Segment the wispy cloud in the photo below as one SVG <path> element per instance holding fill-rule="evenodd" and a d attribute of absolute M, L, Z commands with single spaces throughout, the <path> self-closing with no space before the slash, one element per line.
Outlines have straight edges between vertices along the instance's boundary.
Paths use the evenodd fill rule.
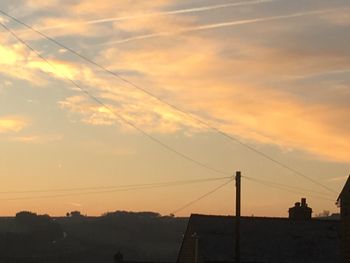
<path fill-rule="evenodd" d="M 110 68 L 133 70 L 141 75 L 151 79 L 160 87 L 166 87 L 177 92 L 172 95 L 171 100 L 186 109 L 198 112 L 209 122 L 214 126 L 243 139 L 263 144 L 277 145 L 282 148 L 299 149 L 325 159 L 340 161 L 349 161 L 347 152 L 350 148 L 347 138 L 345 123 L 348 118 L 349 110 L 340 108 L 336 105 L 326 105 L 314 102 L 309 104 L 288 93 L 287 87 L 292 84 L 281 81 L 277 86 L 263 81 L 272 77 L 280 81 L 288 73 L 300 74 L 321 71 L 346 63 L 339 60 L 340 54 L 329 52 L 325 53 L 316 51 L 316 46 L 311 54 L 303 50 L 304 46 L 297 46 L 297 50 L 300 54 L 288 49 L 271 48 L 234 41 L 230 42 L 229 51 L 233 50 L 239 55 L 230 57 L 223 56 L 221 51 L 227 49 L 226 43 L 218 42 L 216 38 L 209 39 L 201 36 L 187 35 L 181 38 L 161 40 L 172 42 L 171 49 L 158 47 L 156 51 L 152 45 L 145 44 L 129 51 L 120 51 L 111 46 L 106 52 L 105 57 L 110 59 L 111 63 Z M 285 120 L 289 120 L 290 125 L 286 125 Z M 338 116 L 336 121 L 332 116 Z"/>
<path fill-rule="evenodd" d="M 46 73 L 57 79 L 65 80 L 66 78 L 75 79 L 85 79 L 93 76 L 92 70 L 87 67 L 81 66 L 77 63 L 51 58 L 47 58 L 47 61 L 44 61 L 33 52 L 30 52 L 23 44 L 0 44 L 0 72 L 15 79 L 20 79 L 28 81 L 38 86 L 43 86 L 47 81 L 44 74 L 37 74 L 40 72 Z M 37 52 L 40 53 L 39 49 Z"/>
<path fill-rule="evenodd" d="M 331 13 L 324 16 L 322 18 L 328 22 L 329 22 L 334 25 L 342 26 L 346 26 L 350 25 L 350 13 L 348 9 L 349 8 L 345 8 L 336 13 Z"/>
<path fill-rule="evenodd" d="M 239 26 L 243 25 L 252 24 L 277 20 L 289 19 L 306 16 L 313 15 L 319 15 L 337 11 L 341 10 L 338 8 L 333 9 L 319 10 L 295 13 L 293 14 L 276 16 L 256 18 L 252 19 L 248 19 L 233 21 L 219 23 L 215 23 L 206 25 L 190 27 L 184 28 L 176 31 L 170 32 L 163 32 L 148 34 L 141 35 L 123 39 L 104 43 L 101 45 L 108 45 L 119 44 L 145 39 L 181 34 L 198 31 L 208 30 L 229 27 Z"/>
<path fill-rule="evenodd" d="M 117 125 L 127 132 L 135 132 L 135 130 L 118 117 L 120 116 L 124 119 L 147 132 L 154 133 L 163 133 L 167 134 L 174 133 L 180 130 L 185 129 L 193 132 L 202 130 L 199 125 L 189 120 L 184 119 L 182 116 L 168 107 L 148 99 L 141 103 L 134 102 L 127 104 L 125 100 L 121 105 L 118 97 L 119 107 L 116 102 L 112 105 L 108 105 L 108 109 L 106 108 L 89 102 L 85 96 L 73 96 L 59 102 L 60 107 L 63 109 L 69 110 L 70 112 L 79 114 L 78 118 L 84 123 L 97 126 L 106 126 Z M 105 95 L 105 97 L 114 97 L 109 95 Z"/>
<path fill-rule="evenodd" d="M 8 116 L 10 117 L 0 117 L 0 133 L 17 132 L 21 131 L 24 128 L 28 125 L 28 121 L 24 118 L 20 117 L 12 117 Z"/>
<path fill-rule="evenodd" d="M 246 6 L 267 3 L 277 1 L 275 0 L 254 0 L 250 1 L 238 2 L 232 3 L 215 5 L 198 7 L 192 8 L 172 10 L 170 11 L 154 12 L 150 12 L 142 14 L 119 17 L 116 17 L 100 19 L 79 21 L 63 23 L 58 23 L 60 24 L 54 26 L 34 27 L 38 30 L 48 30 L 64 28 L 73 26 L 82 25 L 89 25 L 105 23 L 137 19 L 157 16 L 176 15 L 181 14 L 202 12 L 232 7 Z"/>
<path fill-rule="evenodd" d="M 40 135 L 36 135 L 22 136 L 14 137 L 10 140 L 17 142 L 35 144 L 41 144 L 58 141 L 62 139 L 64 137 L 61 135 L 48 135 L 42 134 Z"/>
<path fill-rule="evenodd" d="M 327 182 L 332 182 L 343 181 L 345 182 L 348 177 L 349 176 L 341 176 L 339 177 L 335 177 L 325 180 Z"/>
<path fill-rule="evenodd" d="M 214 126 L 219 128 L 242 139 L 265 145 L 271 144 L 290 149 L 300 149 L 319 157 L 339 161 L 349 161 L 348 151 L 350 151 L 348 127 L 350 113 L 348 108 L 344 108 L 321 101 L 304 101 L 303 93 L 299 97 L 293 93 L 291 80 L 284 76 L 317 76 L 326 72 L 336 73 L 340 70 L 349 68 L 348 54 L 334 49 L 326 52 L 317 38 L 312 39 L 312 49 L 307 49 L 308 42 L 298 35 L 304 28 L 293 29 L 287 19 L 305 19 L 310 27 L 327 15 L 339 13 L 339 8 L 305 11 L 294 11 L 295 13 L 284 15 L 292 9 L 274 10 L 273 14 L 265 10 L 265 16 L 251 19 L 232 20 L 230 16 L 223 17 L 225 22 L 196 25 L 197 20 L 186 20 L 186 16 L 171 16 L 177 14 L 194 13 L 223 7 L 224 5 L 202 7 L 168 11 L 152 12 L 94 20 L 85 20 L 81 22 L 85 25 L 119 21 L 131 22 L 115 24 L 125 32 L 149 32 L 144 34 L 109 42 L 110 45 L 163 36 L 182 34 L 181 37 L 157 39 L 156 45 L 141 41 L 135 45 L 126 45 L 104 48 L 95 47 L 96 61 L 102 61 L 108 69 L 127 73 L 126 78 L 139 84 L 170 102 L 197 114 Z M 15 69 L 22 67 L 30 75 L 42 70 L 60 81 L 66 76 L 78 81 L 94 94 L 106 102 L 111 109 L 149 133 L 201 132 L 206 130 L 175 111 L 161 104 L 141 93 L 108 78 L 84 65 L 73 60 L 69 62 L 51 57 L 50 62 L 55 65 L 55 70 L 31 54 L 9 45 L 4 46 L 1 71 L 7 75 L 22 77 Z M 127 132 L 131 130 L 121 123 L 116 116 L 103 107 L 94 104 L 84 97 L 71 95 L 59 102 L 59 107 L 67 112 L 69 117 L 87 124 L 103 126 L 117 125 Z M 111 6 L 116 5 L 114 1 L 104 1 L 102 5 L 93 4 L 89 1 L 78 1 L 76 5 L 91 13 L 109 17 Z M 233 26 L 253 25 L 254 35 L 247 31 L 242 34 L 228 34 L 229 41 L 223 41 L 214 29 L 222 28 L 225 33 Z M 185 34 L 205 30 L 213 30 L 211 38 L 197 34 Z M 34 142 L 39 138 L 35 136 L 17 137 L 19 141 Z M 249 1 L 232 3 L 238 5 L 265 3 L 270 1 Z M 157 25 L 150 25 L 139 20 L 152 16 Z M 255 35 L 260 27 L 264 27 L 264 42 Z M 150 8 L 159 11 L 165 7 L 159 2 Z M 49 18 L 51 25 L 56 20 L 54 16 Z M 58 26 L 65 26 L 70 24 L 68 17 L 65 23 Z M 327 45 L 337 41 L 328 38 Z M 319 31 L 314 36 L 327 36 Z M 99 38 L 100 39 L 112 39 L 110 35 Z M 280 23 L 262 23 L 276 20 Z M 177 18 L 173 20 L 162 20 L 170 17 Z M 71 34 L 62 29 L 62 34 Z M 303 92 L 310 86 L 305 84 Z M 78 42 L 79 36 L 74 36 Z"/>

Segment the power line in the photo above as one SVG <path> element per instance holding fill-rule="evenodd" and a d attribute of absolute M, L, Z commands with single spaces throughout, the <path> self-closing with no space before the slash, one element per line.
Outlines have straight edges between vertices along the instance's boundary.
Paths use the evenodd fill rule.
<path fill-rule="evenodd" d="M 0 13 L 22 25 L 62 48 L 63 48 L 84 60 L 108 73 L 117 78 L 136 89 L 139 90 L 155 99 L 160 102 L 174 109 L 183 115 L 212 130 L 232 141 L 239 144 L 253 152 L 258 155 L 272 162 L 276 165 L 281 167 L 298 176 L 303 178 L 308 181 L 323 188 L 332 193 L 336 193 L 338 192 L 299 171 L 289 166 L 261 151 L 255 148 L 235 137 L 215 127 L 209 123 L 202 120 L 198 117 L 187 111 L 165 100 L 137 84 L 125 78 L 120 74 L 110 70 L 100 64 L 89 58 L 79 53 L 73 49 L 63 44 L 22 21 L 15 17 L 1 10 L 0 9 Z M 155 138 L 150 138 L 163 146 L 165 148 L 169 147 L 164 145 L 160 141 Z M 173 152 L 175 151 L 172 149 L 167 149 Z M 189 157 L 182 156 L 186 159 Z M 145 136 L 150 137 L 146 133 Z M 99 100 L 96 101 L 101 104 Z M 130 124 L 128 125 L 135 126 Z M 143 133 L 143 131 L 139 131 Z M 124 121 L 128 122 L 127 120 Z M 138 128 L 135 129 L 139 130 Z M 203 166 L 202 164 L 199 165 Z"/>
<path fill-rule="evenodd" d="M 73 80 L 60 72 L 60 74 L 64 76 L 65 79 L 69 81 L 96 102 L 107 109 L 123 122 L 131 126 L 153 141 L 156 142 L 168 150 L 196 164 L 213 171 L 226 174 L 226 173 L 206 165 L 170 147 L 144 131 L 133 123 L 116 113 L 107 105 L 98 98 L 90 93 L 88 90 L 84 89 Z M 165 103 L 185 114 L 204 125 L 237 142 L 245 146 L 266 158 L 297 174 L 301 175 L 307 179 L 322 186 L 327 189 L 333 191 L 329 188 L 310 178 L 287 166 L 259 151 L 222 131 L 195 117 L 171 104 Z M 140 186 L 123 189 L 103 191 L 99 191 L 70 194 L 69 195 L 65 194 L 34 197 L 26 197 L 3 199 L 1 200 L 9 200 L 32 199 L 42 198 L 59 197 L 76 195 L 97 194 L 119 191 L 126 191 L 164 186 L 164 184 L 150 184 L 147 186 Z M 26 46 L 55 70 L 57 70 L 55 66 L 11 30 L 7 26 L 0 22 L 1 26 L 15 37 L 19 41 Z M 173 214 L 174 214 L 190 206 L 217 191 L 232 181 L 234 179 L 230 178 L 230 180 L 225 183 L 174 211 Z M 246 178 L 253 181 L 284 190 L 285 186 L 291 188 L 293 187 L 280 184 L 278 184 L 251 178 Z M 80 188 L 75 189 L 65 189 L 65 191 L 73 191 Z M 164 101 L 158 97 L 154 97 L 162 102 Z M 99 189 L 96 187 L 94 188 L 84 188 L 86 189 Z M 133 82 L 126 81 L 130 84 Z M 110 189 L 114 187 L 106 187 Z M 334 200 L 326 199 L 332 201 Z"/>
<path fill-rule="evenodd" d="M 278 183 L 265 180 L 259 179 L 252 177 L 242 176 L 242 178 L 244 178 L 248 180 L 260 183 L 264 183 L 273 185 L 281 187 L 283 187 L 300 191 L 308 192 L 317 194 L 329 197 L 331 197 L 330 195 L 324 192 L 315 191 L 310 189 L 303 188 L 291 185 Z"/>
<path fill-rule="evenodd" d="M 213 178 L 198 179 L 188 180 L 184 180 L 174 181 L 155 183 L 136 184 L 120 185 L 109 186 L 89 187 L 66 188 L 39 189 L 35 190 L 21 190 L 0 192 L 0 194 L 15 194 L 36 193 L 59 192 L 72 192 L 76 191 L 97 190 L 120 189 L 125 189 L 137 187 L 154 187 L 154 186 L 158 187 L 163 187 L 183 185 L 200 183 L 224 180 L 229 178 L 231 177 L 217 177 Z"/>
<path fill-rule="evenodd" d="M 228 181 L 223 184 L 222 184 L 210 191 L 206 193 L 198 198 L 197 198 L 175 210 L 171 213 L 169 214 L 175 214 L 196 203 L 208 196 L 214 193 L 225 186 L 232 182 L 235 179 L 232 176 L 231 177 Z"/>
<path fill-rule="evenodd" d="M 53 64 L 21 38 L 4 24 L 0 22 L 0 25 L 6 30 L 15 38 L 33 52 L 40 58 L 45 62 L 54 70 L 58 72 L 69 82 L 80 90 L 98 104 L 99 104 L 109 111 L 121 121 L 129 125 L 149 139 L 154 142 L 161 146 L 167 150 L 181 157 L 186 160 L 204 168 L 220 174 L 229 175 L 226 172 L 219 170 L 197 160 L 187 155 L 164 143 L 155 137 L 145 131 L 141 128 L 136 125 L 132 122 L 126 119 L 121 115 L 117 113 L 110 107 L 97 97 L 92 94 L 86 89 L 82 88 L 79 84 L 69 77 L 56 69 L 56 68 Z"/>
<path fill-rule="evenodd" d="M 260 180 L 252 180 L 252 178 L 249 178 L 249 181 L 250 180 L 256 183 L 267 186 L 271 188 L 277 189 L 286 192 L 288 192 L 296 194 L 305 194 L 305 191 L 299 190 L 295 188 L 287 186 L 283 186 L 282 184 L 277 184 L 266 181 Z M 308 193 L 308 195 L 312 196 L 318 199 L 326 200 L 327 201 L 334 202 L 334 199 L 326 198 L 326 197 Z M 247 177 L 242 177 L 247 179 L 248 179 Z"/>
<path fill-rule="evenodd" d="M 307 192 L 313 192 L 318 194 L 325 195 L 325 193 L 313 191 L 314 190 L 305 189 L 288 185 L 271 182 L 264 180 L 256 179 L 251 177 L 243 176 L 241 177 L 243 178 L 266 186 L 280 190 L 298 194 Z M 214 193 L 228 184 L 234 180 L 235 179 L 231 176 L 229 181 L 228 181 L 221 185 L 208 192 L 196 199 L 188 203 L 173 211 L 171 214 L 175 214 L 196 203 L 208 196 Z M 333 202 L 334 202 L 334 200 L 323 196 L 319 196 L 312 194 L 310 195 L 316 198 L 321 199 L 328 201 Z"/>
<path fill-rule="evenodd" d="M 101 194 L 109 193 L 122 192 L 132 191 L 139 190 L 151 189 L 155 188 L 159 188 L 161 186 L 153 186 L 145 187 L 147 186 L 143 187 L 135 187 L 131 188 L 119 189 L 100 191 L 78 192 L 77 193 L 65 194 L 46 195 L 38 196 L 22 197 L 6 198 L 0 199 L 0 201 L 6 201 L 25 200 L 34 200 L 38 199 L 57 198 L 66 197 L 79 196 Z"/>
<path fill-rule="evenodd" d="M 129 185 L 128 187 L 124 186 L 124 188 L 118 189 L 114 189 L 99 191 L 93 191 L 81 192 L 65 194 L 46 195 L 36 196 L 28 196 L 20 197 L 6 198 L 0 199 L 0 201 L 4 201 L 27 200 L 40 199 L 55 198 L 68 197 L 75 196 L 90 195 L 110 193 L 119 192 L 123 192 L 141 190 L 153 189 L 160 188 L 176 186 L 181 185 L 185 185 L 197 183 L 202 183 L 212 181 L 224 180 L 232 177 L 224 177 L 220 178 L 213 178 L 193 180 L 163 183 L 155 184 L 133 185 Z"/>

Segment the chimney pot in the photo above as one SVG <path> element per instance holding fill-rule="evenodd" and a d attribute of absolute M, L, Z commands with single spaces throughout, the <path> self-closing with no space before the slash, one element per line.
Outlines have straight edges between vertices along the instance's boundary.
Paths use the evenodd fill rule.
<path fill-rule="evenodd" d="M 306 198 L 302 198 L 301 201 L 301 206 L 303 207 L 307 207 L 306 200 Z"/>
<path fill-rule="evenodd" d="M 289 211 L 289 218 L 292 220 L 311 220 L 312 216 L 312 209 L 309 207 L 308 206 L 306 202 L 306 198 L 302 198 L 301 201 L 302 202 L 296 202 L 294 207 L 290 208 Z"/>

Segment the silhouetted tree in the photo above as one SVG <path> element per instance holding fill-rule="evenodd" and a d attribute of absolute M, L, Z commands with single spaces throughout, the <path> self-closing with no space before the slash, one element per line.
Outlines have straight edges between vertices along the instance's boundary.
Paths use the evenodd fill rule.
<path fill-rule="evenodd" d="M 41 240 L 45 240 L 52 241 L 59 239 L 63 237 L 63 232 L 60 225 L 47 215 L 38 215 L 34 213 L 26 211 L 23 211 L 16 214 L 15 220 L 21 227 L 25 232 L 33 234 L 37 238 Z"/>
<path fill-rule="evenodd" d="M 71 211 L 69 214 L 69 211 L 66 215 L 67 217 L 76 218 L 80 218 L 84 217 L 81 213 L 80 211 Z"/>
<path fill-rule="evenodd" d="M 323 210 L 322 212 L 315 215 L 315 217 L 322 217 L 320 218 L 325 217 L 329 217 L 330 215 L 330 211 L 328 210 Z"/>

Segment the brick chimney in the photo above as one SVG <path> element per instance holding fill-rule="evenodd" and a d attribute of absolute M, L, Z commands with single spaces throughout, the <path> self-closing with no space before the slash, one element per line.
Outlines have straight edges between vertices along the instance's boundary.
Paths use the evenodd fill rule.
<path fill-rule="evenodd" d="M 292 220 L 311 220 L 312 210 L 307 204 L 306 202 L 306 198 L 302 198 L 300 202 L 295 203 L 295 206 L 289 209 L 289 219 Z"/>

